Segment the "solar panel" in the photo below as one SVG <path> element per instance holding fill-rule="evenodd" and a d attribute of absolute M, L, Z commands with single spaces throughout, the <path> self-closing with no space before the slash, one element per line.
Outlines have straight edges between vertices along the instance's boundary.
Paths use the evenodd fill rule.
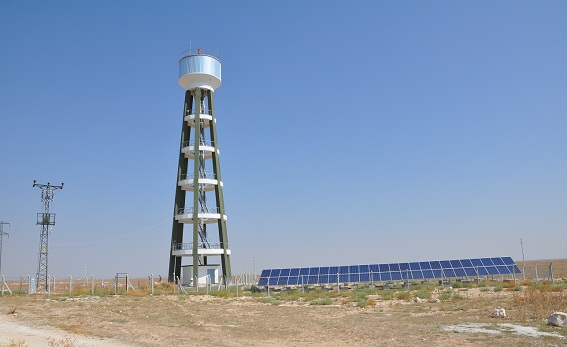
<path fill-rule="evenodd" d="M 471 263 L 472 263 L 474 267 L 483 266 L 482 261 L 481 263 L 480 259 L 471 259 Z"/>
<path fill-rule="evenodd" d="M 491 258 L 491 259 L 495 266 L 496 265 L 505 265 L 503 260 L 500 258 Z"/>
<path fill-rule="evenodd" d="M 450 260 L 451 266 L 451 267 L 456 268 L 461 268 L 462 266 L 461 262 L 458 260 Z"/>
<path fill-rule="evenodd" d="M 322 267 L 275 269 L 263 269 L 257 286 L 282 286 L 314 284 L 374 282 L 380 282 L 425 279 L 457 278 L 498 275 L 513 275 L 522 273 L 511 257 L 494 257 L 492 258 L 478 258 L 454 260 L 441 260 L 404 263 L 376 264 Z"/>

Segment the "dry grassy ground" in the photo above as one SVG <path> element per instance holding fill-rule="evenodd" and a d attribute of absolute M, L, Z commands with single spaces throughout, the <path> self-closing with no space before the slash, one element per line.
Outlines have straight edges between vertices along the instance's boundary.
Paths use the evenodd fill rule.
<path fill-rule="evenodd" d="M 163 294 L 172 289 L 166 285 L 158 286 L 159 295 L 149 296 L 147 290 L 134 290 L 125 295 L 81 295 L 70 297 L 63 295 L 8 295 L 0 298 L 0 327 L 3 323 L 35 327 L 46 326 L 60 329 L 71 336 L 93 336 L 102 341 L 112 338 L 127 346 L 155 346 L 174 345 L 199 346 L 213 344 L 224 346 L 402 346 L 415 345 L 440 346 L 487 346 L 502 345 L 525 346 L 567 346 L 567 327 L 557 328 L 546 325 L 545 318 L 554 311 L 567 311 L 567 282 L 544 286 L 527 283 L 523 286 L 511 283 L 502 284 L 487 282 L 481 285 L 459 284 L 452 288 L 429 285 L 414 285 L 409 293 L 403 288 L 387 290 L 368 289 L 344 291 L 340 293 L 322 291 L 274 293 L 269 297 L 259 294 L 236 298 L 234 292 L 217 293 L 213 296 L 189 294 L 185 295 Z M 542 332 L 553 333 L 557 335 L 536 337 L 516 334 L 497 324 L 509 323 L 536 328 Z M 458 328 L 451 327 L 462 323 L 485 323 L 480 332 L 460 332 Z M 506 308 L 507 317 L 503 319 L 490 318 L 492 311 L 498 306 Z M 99 344 L 82 341 L 68 346 L 103 346 Z M 21 341 L 14 341 L 12 346 L 25 346 L 31 342 L 22 337 Z M 0 346 L 10 346 L 7 336 L 0 336 Z M 116 346 L 118 342 L 109 342 L 109 346 Z M 52 346 L 46 341 L 40 346 Z M 496 334 L 496 330 L 506 331 Z"/>

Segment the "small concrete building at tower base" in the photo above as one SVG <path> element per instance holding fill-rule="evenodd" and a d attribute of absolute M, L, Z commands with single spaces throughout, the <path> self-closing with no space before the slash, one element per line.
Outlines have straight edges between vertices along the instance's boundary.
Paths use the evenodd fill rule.
<path fill-rule="evenodd" d="M 211 278 L 209 284 L 219 284 L 219 264 L 213 264 L 211 265 L 200 265 L 198 273 L 198 286 L 206 286 L 207 282 L 207 277 Z M 193 265 L 188 265 L 186 266 L 182 266 L 182 277 L 181 281 L 182 285 L 187 286 L 194 286 L 193 269 Z"/>

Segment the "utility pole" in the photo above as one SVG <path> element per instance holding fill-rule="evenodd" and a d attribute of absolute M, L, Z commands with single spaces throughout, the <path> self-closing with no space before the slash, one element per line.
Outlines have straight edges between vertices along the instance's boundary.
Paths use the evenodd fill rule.
<path fill-rule="evenodd" d="M 521 237 L 520 239 L 522 254 L 522 270 L 523 276 L 524 282 L 526 278 L 525 269 L 525 258 L 524 256 L 523 241 Z"/>
<path fill-rule="evenodd" d="M 6 225 L 10 226 L 10 223 L 4 221 L 0 221 L 0 276 L 2 273 L 2 264 L 1 260 L 2 256 L 2 237 L 5 235 L 9 237 L 9 234 L 3 231 L 3 226 Z"/>
<path fill-rule="evenodd" d="M 48 245 L 49 227 L 55 225 L 55 214 L 49 212 L 50 203 L 54 201 L 54 191 L 61 189 L 63 189 L 63 183 L 59 186 L 52 185 L 48 182 L 47 184 L 38 184 L 35 179 L 34 182 L 33 187 L 39 187 L 42 191 L 42 197 L 41 199 L 44 206 L 44 213 L 37 213 L 37 221 L 36 225 L 41 225 L 40 244 L 38 262 L 38 268 L 36 276 L 36 290 L 43 289 L 48 290 L 49 283 L 47 278 L 48 274 Z"/>

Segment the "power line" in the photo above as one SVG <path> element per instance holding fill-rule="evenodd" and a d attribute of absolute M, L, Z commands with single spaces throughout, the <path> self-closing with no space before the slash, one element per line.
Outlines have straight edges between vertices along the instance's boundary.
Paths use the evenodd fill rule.
<path fill-rule="evenodd" d="M 88 242 L 80 243 L 57 244 L 52 244 L 55 246 L 79 246 L 96 244 L 101 243 L 114 241 L 130 237 L 141 233 L 152 229 L 160 225 L 161 225 L 170 220 L 169 218 L 155 225 L 149 227 L 130 234 L 124 235 L 109 239 L 100 240 Z"/>

